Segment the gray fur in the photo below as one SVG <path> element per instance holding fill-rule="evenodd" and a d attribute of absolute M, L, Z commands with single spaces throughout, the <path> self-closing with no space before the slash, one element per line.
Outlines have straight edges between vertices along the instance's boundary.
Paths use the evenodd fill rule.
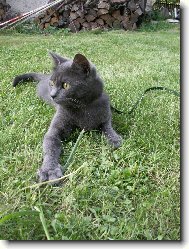
<path fill-rule="evenodd" d="M 43 162 L 41 167 L 39 170 L 39 180 L 44 181 L 58 178 L 62 176 L 62 171 L 59 163 L 59 159 L 61 151 L 61 141 L 68 137 L 73 130 L 77 128 L 88 130 L 96 129 L 100 129 L 107 138 L 108 142 L 115 148 L 117 148 L 121 145 L 122 139 L 113 129 L 111 123 L 111 113 L 109 97 L 103 90 L 103 82 L 98 74 L 94 65 L 86 59 L 87 58 L 80 54 L 75 55 L 74 60 L 68 59 L 52 52 L 49 52 L 54 62 L 54 68 L 52 74 L 47 75 L 43 74 L 31 73 L 16 76 L 12 86 L 16 86 L 20 81 L 31 80 L 39 81 L 37 88 L 37 92 L 40 98 L 51 104 L 55 107 L 56 111 L 49 128 L 44 137 L 43 146 Z M 69 83 L 70 87 L 68 90 L 63 88 L 63 82 Z M 52 81 L 54 85 L 52 86 Z"/>

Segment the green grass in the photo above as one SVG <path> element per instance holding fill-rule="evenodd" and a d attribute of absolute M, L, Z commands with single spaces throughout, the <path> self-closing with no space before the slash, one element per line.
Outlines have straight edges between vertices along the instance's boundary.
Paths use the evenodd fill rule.
<path fill-rule="evenodd" d="M 84 134 L 80 142 L 72 162 L 65 173 L 67 176 L 60 187 L 47 186 L 30 188 L 36 181 L 36 172 L 42 162 L 42 141 L 55 111 L 36 97 L 35 86 L 31 84 L 19 85 L 15 90 L 12 86 L 12 79 L 18 74 L 34 71 L 39 72 L 49 72 L 51 68 L 51 61 L 47 53 L 49 49 L 71 58 L 77 53 L 83 53 L 95 64 L 105 83 L 105 89 L 109 93 L 113 106 L 127 112 L 145 89 L 152 86 L 164 86 L 179 91 L 179 68 L 180 62 L 179 39 L 180 33 L 178 27 L 165 30 L 150 32 L 134 32 L 116 31 L 97 33 L 92 32 L 73 34 L 65 34 L 60 32 L 46 35 L 40 34 L 30 35 L 13 32 L 5 32 L 0 35 L 0 55 L 1 59 L 0 70 L 0 116 L 0 239 L 11 240 L 44 240 L 48 239 L 59 240 L 180 240 L 180 116 L 180 98 L 165 92 L 158 92 L 148 93 L 132 116 L 113 114 L 113 126 L 124 138 L 123 146 L 114 152 L 107 144 L 105 139 L 96 130 Z M 64 152 L 61 158 L 62 165 L 66 162 L 79 134 L 77 130 L 64 145 Z"/>

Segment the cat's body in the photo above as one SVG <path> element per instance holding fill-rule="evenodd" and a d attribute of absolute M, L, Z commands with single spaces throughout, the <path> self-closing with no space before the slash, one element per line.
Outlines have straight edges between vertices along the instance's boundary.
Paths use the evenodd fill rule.
<path fill-rule="evenodd" d="M 76 55 L 73 60 L 61 57 L 61 56 L 51 52 L 51 53 L 55 66 L 52 74 L 47 75 L 43 74 L 31 73 L 20 75 L 14 78 L 13 86 L 15 86 L 21 81 L 30 80 L 39 81 L 37 88 L 37 92 L 40 98 L 56 107 L 56 112 L 52 120 L 48 131 L 45 135 L 43 143 L 43 164 L 39 171 L 39 175 L 40 181 L 44 181 L 58 178 L 62 176 L 61 166 L 59 164 L 59 159 L 61 151 L 61 141 L 68 137 L 72 131 L 76 128 L 87 130 L 100 129 L 108 139 L 109 143 L 116 148 L 121 145 L 121 138 L 113 129 L 111 123 L 111 111 L 109 98 L 107 94 L 103 92 L 103 83 L 96 71 L 95 66 L 86 59 L 83 55 L 79 54 Z"/>

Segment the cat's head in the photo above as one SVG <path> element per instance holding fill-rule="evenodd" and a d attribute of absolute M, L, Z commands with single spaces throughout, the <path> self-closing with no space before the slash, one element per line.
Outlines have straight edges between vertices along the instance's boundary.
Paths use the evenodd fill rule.
<path fill-rule="evenodd" d="M 95 67 L 84 55 L 80 54 L 76 54 L 73 60 L 71 59 L 65 58 L 53 52 L 49 52 L 53 60 L 54 64 L 53 72 L 49 83 L 50 87 L 50 94 L 54 101 L 58 104 L 76 107 L 80 107 L 80 106 L 89 104 L 96 99 L 102 94 L 103 88 L 103 83 L 96 71 Z"/>

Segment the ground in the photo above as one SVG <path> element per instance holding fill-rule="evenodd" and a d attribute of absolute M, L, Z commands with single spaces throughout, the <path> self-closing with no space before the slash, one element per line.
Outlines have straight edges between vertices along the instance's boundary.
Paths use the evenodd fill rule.
<path fill-rule="evenodd" d="M 105 83 L 105 89 L 110 96 L 112 105 L 121 110 L 127 112 L 146 88 L 153 86 L 163 86 L 180 91 L 179 61 L 180 57 L 179 45 L 180 33 L 179 28 L 170 28 L 165 30 L 146 30 L 135 32 L 116 31 L 104 32 L 86 32 L 75 34 L 71 34 L 61 31 L 50 34 L 26 34 L 14 32 L 5 32 L 0 35 L 0 50 L 1 62 L 0 69 L 1 89 L 0 167 L 0 230 L 0 239 L 11 240 L 44 240 L 48 239 L 61 240 L 180 240 L 180 98 L 169 93 L 160 91 L 148 93 L 132 115 L 113 113 L 113 126 L 124 138 L 123 146 L 113 151 L 104 138 L 96 131 L 84 133 L 72 162 L 65 173 L 67 176 L 60 187 L 42 186 L 31 187 L 36 183 L 36 172 L 41 164 L 42 156 L 42 143 L 43 137 L 50 123 L 54 110 L 36 97 L 34 84 L 30 83 L 21 85 L 14 89 L 11 84 L 15 75 L 27 72 L 50 72 L 52 64 L 47 50 L 51 50 L 71 58 L 77 53 L 82 53 L 86 56 L 95 64 Z M 61 159 L 62 166 L 66 162 L 80 131 L 76 131 L 63 146 L 64 150 Z"/>

